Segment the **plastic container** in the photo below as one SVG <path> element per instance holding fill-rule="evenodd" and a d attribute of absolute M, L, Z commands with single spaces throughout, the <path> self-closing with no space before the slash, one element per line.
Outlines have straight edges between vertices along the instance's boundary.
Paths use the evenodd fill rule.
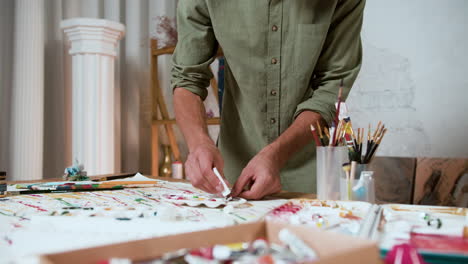
<path fill-rule="evenodd" d="M 348 150 L 346 146 L 340 147 L 330 147 L 317 147 L 316 155 L 317 159 L 317 172 L 316 176 L 317 186 L 317 198 L 325 200 L 340 200 L 340 179 L 345 177 L 345 173 L 343 170 L 343 163 L 349 162 L 348 155 Z"/>
<path fill-rule="evenodd" d="M 353 192 L 352 193 L 352 200 L 361 201 L 372 203 L 375 203 L 375 188 L 373 175 L 373 171 L 362 171 L 359 180 L 354 185 L 352 188 Z"/>

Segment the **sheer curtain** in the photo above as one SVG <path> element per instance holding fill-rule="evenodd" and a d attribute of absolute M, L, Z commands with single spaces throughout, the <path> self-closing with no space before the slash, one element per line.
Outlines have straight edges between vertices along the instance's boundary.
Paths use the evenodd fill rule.
<path fill-rule="evenodd" d="M 34 0 L 1 0 L 0 5 L 0 153 L 0 170 L 7 171 L 9 180 L 35 179 L 57 177 L 63 173 L 64 168 L 72 164 L 71 149 L 71 103 L 71 62 L 65 37 L 59 26 L 61 20 L 77 17 L 103 18 L 120 22 L 126 26 L 126 34 L 119 47 L 119 55 L 116 61 L 116 87 L 119 92 L 116 97 L 116 102 L 120 109 L 120 135 L 121 171 L 133 171 L 150 172 L 151 159 L 150 142 L 151 106 L 149 66 L 149 41 L 156 17 L 162 15 L 174 18 L 177 2 L 173 0 Z M 166 98 L 170 95 L 168 74 L 170 67 L 169 58 L 162 58 L 159 69 Z"/>

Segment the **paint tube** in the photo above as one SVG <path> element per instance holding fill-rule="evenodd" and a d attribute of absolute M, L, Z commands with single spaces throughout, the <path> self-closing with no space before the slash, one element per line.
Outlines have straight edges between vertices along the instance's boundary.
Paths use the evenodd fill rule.
<path fill-rule="evenodd" d="M 254 254 L 258 255 L 262 255 L 267 254 L 270 248 L 269 243 L 264 239 L 256 239 L 255 241 L 251 243 L 250 249 Z"/>
<path fill-rule="evenodd" d="M 194 250 L 190 250 L 190 253 L 185 256 L 184 258 L 186 262 L 190 264 L 207 263 L 218 263 L 218 261 L 214 259 L 213 254 L 213 247 L 205 247 L 203 248 L 196 249 Z"/>
<path fill-rule="evenodd" d="M 290 231 L 287 229 L 282 229 L 279 233 L 279 238 L 284 244 L 288 246 L 291 251 L 302 261 L 303 260 L 313 260 L 317 259 L 317 255 L 315 251 L 311 248 L 303 241 L 298 237 Z"/>
<path fill-rule="evenodd" d="M 213 248 L 213 255 L 214 259 L 221 260 L 225 260 L 234 259 L 239 257 L 247 252 L 248 252 L 249 247 L 249 243 L 232 243 L 234 244 L 219 245 L 215 245 Z"/>
<path fill-rule="evenodd" d="M 156 261 L 152 261 L 151 264 L 162 263 L 182 263 L 182 260 L 185 258 L 183 257 L 189 253 L 189 250 L 185 249 L 180 249 L 175 251 L 174 251 L 163 254 L 163 256 L 159 259 Z"/>
<path fill-rule="evenodd" d="M 129 259 L 119 258 L 112 258 L 104 261 L 100 261 L 97 263 L 104 264 L 130 264 L 133 262 Z"/>

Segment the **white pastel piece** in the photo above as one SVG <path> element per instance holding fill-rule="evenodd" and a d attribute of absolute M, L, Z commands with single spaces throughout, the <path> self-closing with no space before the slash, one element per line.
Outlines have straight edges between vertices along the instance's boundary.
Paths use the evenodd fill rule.
<path fill-rule="evenodd" d="M 231 191 L 223 179 L 216 167 L 215 168 L 214 166 L 213 171 L 223 186 L 223 190 L 222 194 L 225 198 L 226 197 L 231 193 Z"/>

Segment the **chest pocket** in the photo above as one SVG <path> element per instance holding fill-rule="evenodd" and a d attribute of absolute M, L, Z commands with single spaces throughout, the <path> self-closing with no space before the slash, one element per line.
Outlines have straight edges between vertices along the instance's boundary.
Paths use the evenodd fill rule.
<path fill-rule="evenodd" d="M 310 78 L 313 72 L 316 63 L 319 57 L 323 47 L 326 37 L 329 26 L 329 24 L 298 24 L 297 31 L 296 40 L 294 44 L 294 60 L 293 64 L 296 77 L 300 78 L 304 81 Z"/>

